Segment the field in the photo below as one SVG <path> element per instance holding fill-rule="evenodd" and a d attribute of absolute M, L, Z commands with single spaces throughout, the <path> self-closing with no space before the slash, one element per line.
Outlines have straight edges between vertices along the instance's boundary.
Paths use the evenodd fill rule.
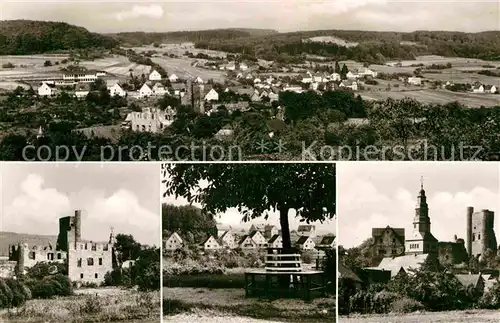
<path fill-rule="evenodd" d="M 236 323 L 283 323 L 275 320 L 272 321 L 268 320 L 256 319 L 245 317 L 238 316 L 210 311 L 196 311 L 193 313 L 185 314 L 181 314 L 173 316 L 164 316 L 163 322 L 178 323 L 192 322 L 201 323 L 223 323 L 227 322 Z"/>
<path fill-rule="evenodd" d="M 499 105 L 500 95 L 488 94 L 468 93 L 454 92 L 443 90 L 434 90 L 424 89 L 426 90 L 412 91 L 385 91 L 359 92 L 363 99 L 370 100 L 384 100 L 388 98 L 399 99 L 407 97 L 415 99 L 423 103 L 445 104 L 453 101 L 457 101 L 469 107 L 479 107 L 483 106 L 488 107 Z"/>
<path fill-rule="evenodd" d="M 225 73 L 217 70 L 212 70 L 194 67 L 190 64 L 197 59 L 181 58 L 167 58 L 153 57 L 152 60 L 153 62 L 158 64 L 166 70 L 169 75 L 176 74 L 180 78 L 195 78 L 199 76 L 205 81 L 212 79 L 217 82 L 223 82 L 225 78 Z"/>
<path fill-rule="evenodd" d="M 176 315 L 181 314 L 191 314 L 197 310 L 208 310 L 243 317 L 251 317 L 259 319 L 267 319 L 276 321 L 309 323 L 322 321 L 335 322 L 335 298 L 317 298 L 309 303 L 296 299 L 279 299 L 270 301 L 266 301 L 255 298 L 245 298 L 244 288 L 222 289 L 192 288 L 163 288 L 164 305 L 163 306 L 164 314 Z M 243 320 L 234 322 L 247 322 Z M 217 322 L 215 321 L 205 321 L 208 322 Z"/>
<path fill-rule="evenodd" d="M 54 66 L 44 67 L 43 64 L 47 59 L 53 62 L 58 61 L 68 57 L 41 55 L 26 55 L 24 56 L 0 56 L 0 62 L 4 63 L 9 62 L 15 65 L 15 68 L 0 68 L 0 88 L 10 88 L 14 85 L 10 82 L 23 78 L 42 77 L 53 77 L 62 75 L 60 69 L 68 64 Z M 120 77 L 124 77 L 128 76 L 131 69 L 134 74 L 139 75 L 143 73 L 147 75 L 150 71 L 150 66 L 142 65 L 130 62 L 127 57 L 115 55 L 114 56 L 90 61 L 82 61 L 78 64 L 90 70 L 102 70 L 112 75 Z"/>
<path fill-rule="evenodd" d="M 158 322 L 160 315 L 160 296 L 159 292 L 142 293 L 128 290 L 122 290 L 115 288 L 105 288 L 101 289 L 85 289 L 75 291 L 75 296 L 63 297 L 58 297 L 51 299 L 36 299 L 30 300 L 23 306 L 13 310 L 0 312 L 0 322 L 32 322 L 55 323 L 64 322 L 68 323 L 93 322 L 108 322 L 119 321 L 123 323 L 149 323 Z"/>
<path fill-rule="evenodd" d="M 500 315 L 498 311 L 490 310 L 469 310 L 467 311 L 457 311 L 428 313 L 416 313 L 405 315 L 376 315 L 364 316 L 340 317 L 339 321 L 343 323 L 497 323 L 500 319 Z"/>

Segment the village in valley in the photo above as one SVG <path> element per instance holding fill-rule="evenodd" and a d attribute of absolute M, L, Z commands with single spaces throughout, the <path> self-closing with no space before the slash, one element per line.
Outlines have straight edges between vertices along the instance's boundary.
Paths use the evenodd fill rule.
<path fill-rule="evenodd" d="M 469 153 L 463 158 L 489 160 L 497 158 L 497 140 L 492 133 L 498 122 L 499 63 L 494 53 L 494 33 L 456 33 L 415 31 L 388 33 L 338 30 L 289 33 L 263 29 L 221 29 L 155 33 L 123 32 L 97 34 L 70 24 L 45 21 L 9 20 L 1 22 L 0 30 L 9 40 L 0 51 L 0 142 L 0 158 L 7 160 L 53 160 L 62 156 L 37 154 L 39 147 L 75 146 L 83 154 L 64 156 L 67 160 L 124 160 L 207 159 L 294 160 L 303 158 L 303 148 L 316 143 L 308 159 L 336 159 L 344 156 L 323 156 L 319 146 L 338 148 L 358 142 L 360 147 L 402 144 L 407 149 L 419 149 L 420 155 L 426 156 L 423 140 L 430 145 L 456 146 L 456 140 L 473 147 L 481 137 L 489 143 L 478 157 Z M 96 149 L 82 149 L 88 147 L 146 145 L 159 147 L 167 145 L 176 154 L 165 156 L 158 152 L 104 156 Z M 66 29 L 64 45 L 49 43 L 35 35 L 32 44 L 21 41 L 35 29 L 56 33 Z M 435 118 L 452 133 L 455 122 L 470 130 L 448 140 L 434 124 Z M 405 124 L 409 131 L 384 131 L 398 126 L 391 121 L 404 116 L 411 109 L 411 122 Z M 471 51 L 462 44 L 471 37 L 485 52 Z M 238 146 L 239 156 L 220 153 L 220 146 L 229 149 Z M 23 148 L 33 143 L 36 151 L 23 156 Z M 398 159 L 397 151 L 375 159 Z M 84 39 L 93 46 L 83 46 L 75 39 Z M 186 151 L 186 147 L 197 147 L 195 152 Z M 456 108 L 464 113 L 447 113 Z M 451 156 L 436 156 L 441 160 Z M 478 133 L 492 134 L 485 137 Z"/>

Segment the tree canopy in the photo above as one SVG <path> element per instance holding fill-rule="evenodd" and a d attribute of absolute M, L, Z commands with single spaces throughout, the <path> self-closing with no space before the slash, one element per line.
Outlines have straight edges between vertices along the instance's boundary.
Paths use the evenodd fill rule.
<path fill-rule="evenodd" d="M 291 248 L 288 214 L 290 209 L 294 209 L 300 220 L 308 223 L 334 218 L 336 210 L 336 173 L 334 164 L 300 164 L 170 164 L 166 167 L 169 176 L 165 181 L 167 187 L 166 194 L 185 197 L 189 202 L 196 202 L 201 204 L 205 212 L 218 213 L 224 212 L 231 208 L 237 208 L 242 215 L 245 222 L 261 216 L 267 219 L 271 210 L 280 212 L 280 220 L 284 248 Z M 209 182 L 206 186 L 202 184 Z"/>

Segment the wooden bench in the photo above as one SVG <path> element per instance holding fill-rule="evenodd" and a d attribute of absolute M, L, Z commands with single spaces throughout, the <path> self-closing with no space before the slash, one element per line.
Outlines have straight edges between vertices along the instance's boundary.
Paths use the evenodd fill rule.
<path fill-rule="evenodd" d="M 283 249 L 269 248 L 265 263 L 265 269 L 253 270 L 245 272 L 245 293 L 246 297 L 256 296 L 263 293 L 268 298 L 271 294 L 286 295 L 295 295 L 300 296 L 305 300 L 311 300 L 311 292 L 318 291 L 325 293 L 326 280 L 322 271 L 306 271 L 302 269 L 301 257 L 299 253 L 283 253 Z M 288 283 L 286 284 L 282 283 L 285 279 Z M 263 277 L 264 279 L 258 279 Z"/>

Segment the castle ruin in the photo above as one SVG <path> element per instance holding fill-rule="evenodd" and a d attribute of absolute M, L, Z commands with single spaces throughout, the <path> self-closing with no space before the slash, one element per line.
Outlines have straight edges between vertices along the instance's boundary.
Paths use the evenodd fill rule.
<path fill-rule="evenodd" d="M 485 254 L 488 249 L 491 249 L 495 254 L 497 250 L 497 242 L 494 230 L 494 212 L 486 209 L 474 213 L 474 207 L 467 207 L 467 224 L 466 228 L 467 252 L 469 256 L 479 257 Z"/>
<path fill-rule="evenodd" d="M 53 262 L 66 263 L 68 275 L 71 281 L 79 283 L 93 283 L 98 285 L 103 283 L 105 274 L 112 271 L 115 265 L 114 248 L 114 236 L 112 231 L 108 241 L 104 242 L 95 242 L 81 239 L 81 210 L 76 210 L 73 216 L 63 217 L 59 219 L 59 232 L 57 240 L 57 244 L 55 248 L 51 245 L 45 246 L 28 246 L 28 244 L 22 242 L 13 246 L 9 246 L 9 260 L 17 262 L 17 269 L 20 274 L 25 274 L 27 269 L 41 262 Z"/>

